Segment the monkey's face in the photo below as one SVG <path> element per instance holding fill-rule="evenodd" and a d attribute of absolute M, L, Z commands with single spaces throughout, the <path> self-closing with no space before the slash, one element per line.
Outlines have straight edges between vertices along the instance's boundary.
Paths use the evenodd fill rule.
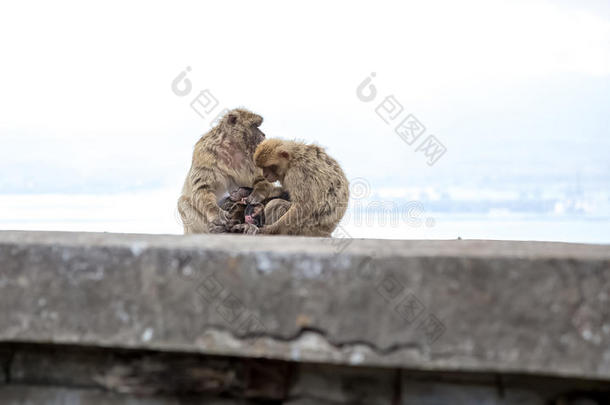
<path fill-rule="evenodd" d="M 279 151 L 275 159 L 270 159 L 267 165 L 263 166 L 263 175 L 268 182 L 272 183 L 278 180 L 282 182 L 284 179 L 285 174 L 288 169 L 289 159 L 289 155 L 285 152 Z"/>
<path fill-rule="evenodd" d="M 271 165 L 273 166 L 265 167 L 263 169 L 263 175 L 268 182 L 273 183 L 278 180 L 279 180 L 279 176 L 277 170 L 277 166 L 275 165 Z"/>
<path fill-rule="evenodd" d="M 253 189 L 249 187 L 241 187 L 229 193 L 229 199 L 234 202 L 239 202 L 244 198 L 248 197 L 251 193 Z"/>
<path fill-rule="evenodd" d="M 251 133 L 249 135 L 250 143 L 253 147 L 253 151 L 265 138 L 265 134 L 257 127 L 259 126 L 252 125 L 249 132 Z"/>
<path fill-rule="evenodd" d="M 264 226 L 265 221 L 264 210 L 264 206 L 261 204 L 254 205 L 248 205 L 245 210 L 244 219 L 245 223 L 253 225 L 260 227 Z"/>
<path fill-rule="evenodd" d="M 253 157 L 256 165 L 263 170 L 263 174 L 267 181 L 272 183 L 278 180 L 282 183 L 289 168 L 292 157 L 291 152 L 285 147 L 281 140 L 273 139 L 269 139 L 261 143 L 257 148 Z"/>

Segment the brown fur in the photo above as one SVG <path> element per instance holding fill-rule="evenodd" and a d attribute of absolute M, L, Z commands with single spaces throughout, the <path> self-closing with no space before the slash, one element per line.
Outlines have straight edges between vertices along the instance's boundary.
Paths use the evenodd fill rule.
<path fill-rule="evenodd" d="M 270 201 L 265 207 L 265 213 L 266 223 L 271 224 L 276 222 L 287 212 L 291 205 L 291 202 L 283 199 L 278 198 Z"/>
<path fill-rule="evenodd" d="M 293 141 L 285 141 L 277 139 L 268 139 L 259 145 L 254 154 L 255 165 L 263 169 L 263 174 L 269 182 L 280 181 L 282 188 L 290 194 L 290 203 L 284 202 L 270 203 L 265 211 L 267 216 L 267 209 L 287 211 L 276 221 L 262 228 L 259 233 L 313 236 L 330 236 L 345 213 L 349 198 L 349 186 L 347 178 L 338 163 L 326 153 L 324 149 L 316 145 L 309 145 Z"/>
<path fill-rule="evenodd" d="M 255 166 L 252 158 L 256 147 L 264 139 L 264 135 L 258 128 L 263 120 L 261 116 L 244 109 L 234 109 L 226 114 L 216 126 L 198 140 L 194 148 L 192 164 L 185 180 L 181 196 L 178 201 L 178 207 L 184 227 L 185 234 L 195 233 L 224 232 L 229 214 L 218 206 L 218 201 L 229 191 L 242 186 L 255 188 L 252 194 L 266 198 L 273 189 L 273 185 L 264 180 L 259 169 Z"/>

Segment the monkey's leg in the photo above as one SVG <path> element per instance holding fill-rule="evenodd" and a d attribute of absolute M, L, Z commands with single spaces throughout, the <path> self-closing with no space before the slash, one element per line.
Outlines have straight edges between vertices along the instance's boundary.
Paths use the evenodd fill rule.
<path fill-rule="evenodd" d="M 314 226 L 312 227 L 304 227 L 301 232 L 300 235 L 304 236 L 319 237 L 331 237 L 331 232 L 318 226 Z"/>
<path fill-rule="evenodd" d="M 265 223 L 270 225 L 278 221 L 289 209 L 291 205 L 291 202 L 281 199 L 274 199 L 269 202 L 265 207 L 264 213 L 265 217 Z"/>
<path fill-rule="evenodd" d="M 192 205 L 190 199 L 185 196 L 181 196 L 178 201 L 178 210 L 180 214 L 184 229 L 184 234 L 203 233 L 207 233 L 208 230 L 204 216 Z"/>
<path fill-rule="evenodd" d="M 329 215 L 326 215 L 320 218 L 319 219 L 317 224 L 313 224 L 306 229 L 307 236 L 330 237 L 339 224 L 343 216 L 344 212 L 340 210 L 334 212 Z"/>
<path fill-rule="evenodd" d="M 283 215 L 274 223 L 261 229 L 261 233 L 266 234 L 298 235 L 303 235 L 303 225 L 307 220 L 307 216 L 302 211 L 299 205 L 293 202 L 292 202 L 287 212 Z"/>
<path fill-rule="evenodd" d="M 306 225 L 303 235 L 308 236 L 327 237 L 331 237 L 332 232 L 336 229 L 344 215 L 347 208 L 347 202 L 343 203 L 331 204 L 327 201 L 321 211 L 321 215 L 314 221 L 310 221 Z"/>
<path fill-rule="evenodd" d="M 303 213 L 295 203 L 280 199 L 276 199 L 269 202 L 267 206 L 269 209 L 269 216 L 280 214 L 281 216 L 277 221 L 271 222 L 266 222 L 271 225 L 263 227 L 261 233 L 266 234 L 299 235 L 301 236 L 322 237 L 330 237 L 334 226 L 325 223 L 328 218 L 320 218 L 315 219 L 310 216 Z M 266 207 L 265 211 L 266 221 L 268 212 Z"/>

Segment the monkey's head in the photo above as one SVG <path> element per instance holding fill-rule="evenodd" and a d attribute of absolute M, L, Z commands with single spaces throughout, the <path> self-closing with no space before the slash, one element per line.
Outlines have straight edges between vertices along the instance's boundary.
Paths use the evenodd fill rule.
<path fill-rule="evenodd" d="M 238 108 L 230 111 L 224 116 L 219 125 L 224 133 L 229 135 L 232 141 L 243 147 L 243 150 L 251 154 L 261 142 L 265 139 L 265 135 L 259 128 L 263 121 L 262 117 L 245 109 Z"/>
<path fill-rule="evenodd" d="M 234 202 L 239 202 L 243 199 L 247 197 L 252 193 L 253 189 L 254 188 L 248 187 L 240 187 L 236 189 L 229 193 L 229 199 Z"/>
<path fill-rule="evenodd" d="M 262 142 L 257 148 L 254 154 L 254 161 L 257 166 L 263 169 L 263 174 L 267 181 L 272 183 L 278 180 L 282 182 L 290 164 L 291 154 L 289 144 L 284 141 L 277 139 L 269 139 Z"/>
<path fill-rule="evenodd" d="M 247 205 L 244 214 L 244 219 L 245 223 L 255 225 L 260 228 L 265 225 L 264 204 L 254 204 L 252 205 Z"/>

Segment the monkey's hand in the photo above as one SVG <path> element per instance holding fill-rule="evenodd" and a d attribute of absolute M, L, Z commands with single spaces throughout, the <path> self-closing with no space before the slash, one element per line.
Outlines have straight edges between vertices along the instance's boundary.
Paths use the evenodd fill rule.
<path fill-rule="evenodd" d="M 226 210 L 218 209 L 218 216 L 210 221 L 208 225 L 208 229 L 209 233 L 221 233 L 226 232 L 228 221 L 229 223 L 229 214 Z"/>
<path fill-rule="evenodd" d="M 229 232 L 234 232 L 237 231 L 233 229 L 236 227 L 236 226 L 241 224 L 239 220 L 235 219 L 232 219 L 228 221 L 226 225 L 226 230 Z"/>
<path fill-rule="evenodd" d="M 236 225 L 232 228 L 232 232 L 237 232 L 249 235 L 256 235 L 261 230 L 257 226 L 253 224 L 243 223 L 241 224 Z"/>
<path fill-rule="evenodd" d="M 264 235 L 274 235 L 278 233 L 276 228 L 275 228 L 272 226 L 264 226 L 259 230 L 259 234 Z"/>
<path fill-rule="evenodd" d="M 245 204 L 256 205 L 260 204 L 264 201 L 269 198 L 284 198 L 285 192 L 282 187 L 275 187 L 271 190 L 267 189 L 255 189 L 245 200 Z"/>
<path fill-rule="evenodd" d="M 256 177 L 253 182 L 252 191 L 246 200 L 246 204 L 254 205 L 262 203 L 266 198 L 268 198 L 273 191 L 275 187 L 274 185 L 270 183 L 261 175 Z"/>
<path fill-rule="evenodd" d="M 267 197 L 265 193 L 258 191 L 254 191 L 245 199 L 245 203 L 249 205 L 257 205 L 262 203 L 266 198 Z"/>

